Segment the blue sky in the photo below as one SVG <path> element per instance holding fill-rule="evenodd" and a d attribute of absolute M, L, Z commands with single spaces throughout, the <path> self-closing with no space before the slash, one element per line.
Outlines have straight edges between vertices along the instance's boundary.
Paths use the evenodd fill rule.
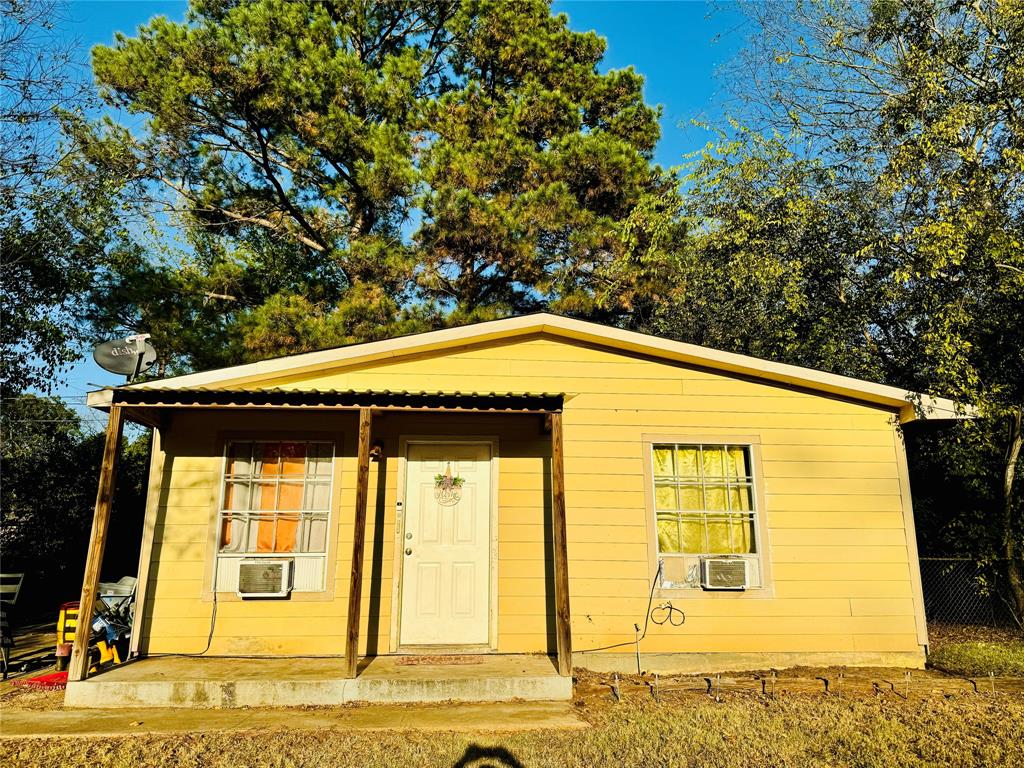
<path fill-rule="evenodd" d="M 560 0 L 554 3 L 554 10 L 568 14 L 571 28 L 581 31 L 595 30 L 608 40 L 604 67 L 610 69 L 632 66 L 646 77 L 646 100 L 663 106 L 662 137 L 656 152 L 656 161 L 665 166 L 681 164 L 685 154 L 701 148 L 710 138 L 706 132 L 689 124 L 694 119 L 715 123 L 722 119 L 723 88 L 715 73 L 737 53 L 743 41 L 743 17 L 737 2 L 614 0 Z M 176 20 L 184 19 L 186 3 L 173 0 L 79 0 L 71 2 L 66 21 L 68 34 L 82 44 L 83 67 L 87 65 L 88 50 L 96 44 L 111 44 L 117 31 L 130 34 L 156 14 Z M 104 372 L 90 358 L 73 367 L 67 377 L 67 383 L 57 388 L 54 394 L 77 399 L 96 386 L 123 383 L 123 377 Z"/>

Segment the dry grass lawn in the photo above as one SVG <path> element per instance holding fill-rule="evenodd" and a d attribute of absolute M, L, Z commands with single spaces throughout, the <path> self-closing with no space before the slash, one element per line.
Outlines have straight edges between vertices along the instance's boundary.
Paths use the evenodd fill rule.
<path fill-rule="evenodd" d="M 929 634 L 932 644 L 928 658 L 928 665 L 954 675 L 982 677 L 991 673 L 998 676 L 1009 676 L 1024 677 L 1024 633 L 1017 629 L 950 625 L 930 625 Z"/>
<path fill-rule="evenodd" d="M 908 698 L 852 685 L 842 697 L 782 685 L 774 698 L 755 691 L 724 688 L 718 700 L 685 687 L 662 686 L 656 702 L 649 687 L 637 679 L 620 681 L 621 702 L 614 701 L 607 679 L 590 676 L 582 681 L 575 707 L 591 727 L 585 730 L 471 734 L 455 733 L 309 731 L 247 732 L 86 739 L 0 740 L 0 766 L 82 766 L 203 768 L 381 766 L 492 766 L 499 768 L 555 766 L 671 766 L 759 768 L 766 766 L 949 766 L 1024 766 L 1024 695 L 1012 689 L 993 695 L 942 691 L 933 687 L 931 677 L 920 681 Z M 408 727 L 415 729 L 415 709 L 410 707 Z"/>
<path fill-rule="evenodd" d="M 644 766 L 764 768 L 768 766 L 945 767 L 1024 768 L 1024 680 L 1019 670 L 1021 635 L 1015 631 L 957 627 L 935 627 L 932 663 L 943 659 L 951 673 L 877 669 L 793 669 L 765 678 L 746 673 L 713 678 L 714 694 L 708 696 L 703 678 L 660 678 L 656 698 L 651 677 L 618 678 L 579 672 L 574 707 L 590 727 L 584 730 L 462 733 L 416 732 L 416 706 L 407 709 L 407 731 L 301 730 L 302 709 L 294 711 L 296 730 L 150 735 L 79 739 L 0 739 L 0 766 L 83 768 L 171 767 L 176 768 L 334 768 L 338 766 L 490 766 L 497 768 Z M 0 685 L 0 710 L 38 711 L 61 708 L 62 692 L 18 689 Z M 970 644 L 990 646 L 996 650 L 980 652 Z M 831 689 L 826 696 L 823 677 Z"/>

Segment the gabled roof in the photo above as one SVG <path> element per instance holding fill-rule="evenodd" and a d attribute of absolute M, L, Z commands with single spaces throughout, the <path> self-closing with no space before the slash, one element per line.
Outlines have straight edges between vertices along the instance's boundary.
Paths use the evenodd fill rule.
<path fill-rule="evenodd" d="M 594 323 L 543 313 L 533 314 L 283 357 L 130 385 L 119 390 L 175 390 L 209 388 L 254 389 L 272 388 L 274 379 L 375 362 L 383 362 L 413 354 L 442 351 L 478 343 L 509 340 L 542 333 L 547 335 L 761 380 L 785 384 L 898 410 L 901 423 L 923 418 L 946 419 L 970 417 L 970 409 L 959 408 L 953 400 L 922 395 L 899 388 L 816 370 L 708 348 Z M 89 405 L 102 408 L 112 402 L 110 389 L 89 394 Z"/>

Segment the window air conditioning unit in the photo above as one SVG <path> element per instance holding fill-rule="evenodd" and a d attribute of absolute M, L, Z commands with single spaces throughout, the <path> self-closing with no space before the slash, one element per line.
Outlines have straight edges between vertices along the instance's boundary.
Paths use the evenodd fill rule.
<path fill-rule="evenodd" d="M 253 559 L 239 562 L 238 595 L 243 598 L 274 598 L 287 597 L 291 590 L 291 560 Z"/>
<path fill-rule="evenodd" d="M 700 571 L 701 587 L 707 590 L 745 590 L 748 584 L 747 560 L 739 558 L 705 558 L 700 561 Z"/>

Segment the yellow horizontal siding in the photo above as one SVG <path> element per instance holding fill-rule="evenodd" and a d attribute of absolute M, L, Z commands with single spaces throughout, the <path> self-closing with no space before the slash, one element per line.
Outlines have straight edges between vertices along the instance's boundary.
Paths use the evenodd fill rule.
<path fill-rule="evenodd" d="M 913 609 L 912 600 L 908 598 L 854 598 L 849 601 L 852 615 L 877 617 L 894 616 L 904 616 L 912 613 Z"/>
<path fill-rule="evenodd" d="M 775 585 L 775 595 L 780 598 L 801 597 L 837 597 L 860 598 L 912 598 L 910 580 L 906 578 L 897 580 L 863 580 L 859 579 L 837 580 L 828 580 L 778 581 Z"/>
<path fill-rule="evenodd" d="M 649 636 L 643 642 L 642 649 L 644 653 L 729 653 L 850 652 L 855 651 L 854 635 L 845 633 L 823 634 L 765 635 L 748 627 L 738 635 L 680 633 Z M 611 642 L 629 642 L 625 647 L 618 649 L 620 653 L 632 653 L 632 631 L 627 634 L 611 635 L 605 632 L 588 632 L 582 628 L 578 630 L 574 628 L 574 649 L 598 648 Z M 913 646 L 913 635 L 896 637 L 907 637 Z M 760 626 L 764 622 L 750 622 L 755 626 Z"/>
<path fill-rule="evenodd" d="M 891 616 L 887 621 L 880 622 L 874 617 L 848 616 L 778 616 L 762 623 L 757 633 L 762 636 L 795 637 L 843 634 L 912 635 L 914 631 L 914 616 Z M 684 629 L 660 625 L 654 631 L 649 627 L 648 637 L 655 641 L 669 639 L 681 636 L 718 636 L 741 635 L 748 631 L 751 623 L 750 616 L 702 616 L 689 614 Z M 586 616 L 576 616 L 572 627 L 585 635 L 594 627 L 606 626 L 613 627 L 633 617 L 627 614 L 615 620 L 611 617 L 601 617 L 589 622 Z"/>
<path fill-rule="evenodd" d="M 144 639 L 142 648 L 145 653 L 152 654 L 183 653 L 202 653 L 206 656 L 231 655 L 276 656 L 318 656 L 339 655 L 339 638 L 316 635 L 301 635 L 291 634 L 286 636 L 214 638 L 212 645 L 207 649 L 206 636 L 198 637 L 166 637 L 154 636 Z M 344 660 L 339 659 L 339 669 Z"/>
<path fill-rule="evenodd" d="M 599 578 L 612 574 L 617 578 L 632 580 L 638 583 L 648 584 L 647 579 L 653 576 L 655 568 L 645 560 L 628 561 L 621 561 L 610 563 L 599 560 L 583 560 L 577 559 L 569 563 L 570 583 L 575 579 L 586 578 Z M 499 572 L 502 567 L 499 562 Z M 644 606 L 639 608 L 642 612 Z M 578 597 L 574 594 L 574 599 Z"/>
<path fill-rule="evenodd" d="M 856 545 L 844 546 L 821 545 L 813 546 L 792 546 L 772 545 L 773 561 L 781 564 L 788 563 L 805 563 L 809 562 L 822 563 L 907 563 L 907 552 L 905 546 Z"/>
<path fill-rule="evenodd" d="M 701 600 L 688 601 L 684 599 L 673 600 L 673 606 L 686 611 L 688 632 L 694 629 L 694 620 L 700 617 L 731 617 L 739 619 L 773 621 L 780 617 L 840 617 L 856 615 L 851 608 L 851 601 L 847 598 L 784 598 L 762 599 Z M 678 632 L 683 630 L 673 628 L 664 630 L 668 632 Z M 660 599 L 656 604 L 664 602 Z"/>
<path fill-rule="evenodd" d="M 660 435 L 685 441 L 696 435 L 757 436 L 762 460 L 758 482 L 765 494 L 768 535 L 764 554 L 772 573 L 767 589 L 734 594 L 663 593 L 655 597 L 656 606 L 668 598 L 688 613 L 685 628 L 650 627 L 644 652 L 888 651 L 916 649 L 909 557 L 891 412 L 848 401 L 541 336 L 460 348 L 441 356 L 429 354 L 271 381 L 268 385 L 301 388 L 482 391 L 563 391 L 571 395 L 564 414 L 570 591 L 575 646 L 580 649 L 633 639 L 632 623 L 643 623 L 652 574 L 643 435 Z M 363 650 L 371 611 L 378 634 L 368 644 L 386 651 L 390 644 L 399 436 L 474 434 L 498 437 L 498 648 L 509 653 L 551 649 L 549 535 L 544 520 L 548 502 L 549 439 L 538 417 L 390 414 L 375 421 L 375 438 L 384 441 L 386 464 L 371 467 L 364 595 Z M 254 429 L 251 413 L 176 413 L 164 439 L 167 454 L 151 563 L 146 648 L 152 652 L 195 651 L 205 646 L 211 602 L 201 601 L 222 465 L 216 434 Z M 337 449 L 340 471 L 333 522 L 338 557 L 328 572 L 333 600 L 275 602 L 221 602 L 213 652 L 340 653 L 350 567 L 355 468 L 354 414 L 260 412 L 259 428 L 297 435 L 312 431 L 344 435 Z M 376 572 L 381 577 L 371 602 L 369 580 Z"/>
<path fill-rule="evenodd" d="M 773 567 L 773 576 L 776 581 L 804 582 L 809 580 L 826 581 L 846 581 L 854 578 L 866 581 L 891 581 L 909 578 L 909 565 L 905 562 L 873 563 L 864 563 L 799 561 L 794 563 L 775 563 Z M 821 556 L 815 560 L 825 560 Z"/>
<path fill-rule="evenodd" d="M 777 546 L 798 546 L 825 547 L 849 545 L 851 541 L 856 541 L 858 547 L 865 545 L 875 545 L 905 547 L 906 540 L 902 528 L 817 528 L 807 527 L 805 528 L 781 528 L 772 531 L 772 545 Z"/>
<path fill-rule="evenodd" d="M 566 424 L 566 430 L 572 429 L 573 439 L 567 443 L 567 455 L 571 455 L 568 451 L 568 446 L 582 442 L 611 440 L 636 446 L 636 442 L 643 433 L 666 435 L 678 433 L 681 438 L 685 438 L 685 432 L 700 434 L 719 434 L 727 430 L 748 434 L 755 432 L 760 433 L 762 442 L 778 443 L 797 446 L 814 446 L 829 445 L 833 440 L 840 445 L 845 446 L 892 448 L 890 429 L 837 429 L 830 432 L 827 437 L 820 431 L 810 427 L 796 428 L 782 426 L 753 429 L 744 418 L 726 418 L 726 415 L 706 414 L 690 422 L 671 425 L 652 420 L 636 425 Z"/>
<path fill-rule="evenodd" d="M 828 484 L 823 482 L 820 493 L 799 495 L 779 492 L 784 484 L 777 481 L 773 483 L 769 480 L 765 485 L 771 484 L 767 494 L 769 514 L 776 509 L 789 512 L 797 511 L 862 513 L 867 512 L 902 512 L 902 502 L 900 495 L 870 494 L 825 494 Z"/>
<path fill-rule="evenodd" d="M 827 536 L 824 532 L 830 529 L 839 529 L 853 531 L 852 536 L 857 536 L 866 531 L 886 529 L 904 531 L 904 525 L 902 511 L 898 510 L 882 512 L 865 511 L 851 512 L 829 511 L 784 511 L 769 509 L 767 517 L 770 527 L 774 532 L 792 528 L 815 528 Z"/>
<path fill-rule="evenodd" d="M 703 413 L 724 411 L 757 414 L 787 414 L 862 417 L 865 411 L 862 405 L 825 398 L 794 398 L 790 392 L 780 388 L 764 390 L 753 393 L 747 384 L 730 382 L 720 378 L 707 384 L 710 390 L 702 394 L 692 391 L 695 386 L 686 381 L 683 386 L 684 401 L 677 395 L 649 394 L 637 401 L 624 400 L 619 393 L 595 393 L 587 395 L 583 410 L 601 412 L 633 411 L 676 413 Z"/>

